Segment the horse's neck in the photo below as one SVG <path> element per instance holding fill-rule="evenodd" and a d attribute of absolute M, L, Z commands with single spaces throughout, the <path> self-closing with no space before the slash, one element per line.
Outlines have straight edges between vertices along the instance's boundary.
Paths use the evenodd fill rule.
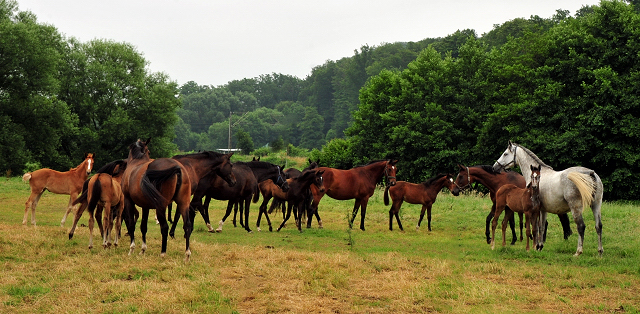
<path fill-rule="evenodd" d="M 277 177 L 278 173 L 278 172 L 277 168 L 256 168 L 249 166 L 259 183 L 267 179 L 270 179 L 274 177 Z"/>
<path fill-rule="evenodd" d="M 488 172 L 478 167 L 470 167 L 468 171 L 469 171 L 469 176 L 472 180 L 477 182 L 487 187 L 490 191 L 495 193 L 499 187 L 491 178 L 495 178 L 496 175 Z"/>
<path fill-rule="evenodd" d="M 369 179 L 373 181 L 373 185 L 377 183 L 379 178 L 384 174 L 384 170 L 386 166 L 386 162 L 377 162 L 379 163 L 374 163 L 370 165 L 364 166 L 365 173 L 369 174 Z"/>
<path fill-rule="evenodd" d="M 85 160 L 79 165 L 75 168 L 70 169 L 70 172 L 73 172 L 77 177 L 85 179 L 88 177 L 86 169 L 87 165 L 87 161 Z"/>
<path fill-rule="evenodd" d="M 531 171 L 530 166 L 532 165 L 536 167 L 540 166 L 538 162 L 537 162 L 531 157 L 523 151 L 521 154 L 517 154 L 516 158 L 516 162 L 519 166 L 523 176 L 525 179 L 527 185 L 531 184 Z M 544 166 L 543 169 L 545 168 Z"/>

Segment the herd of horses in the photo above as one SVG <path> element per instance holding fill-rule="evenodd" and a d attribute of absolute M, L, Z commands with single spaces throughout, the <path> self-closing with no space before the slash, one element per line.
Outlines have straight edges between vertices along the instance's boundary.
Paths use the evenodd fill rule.
<path fill-rule="evenodd" d="M 347 170 L 323 167 L 312 161 L 303 171 L 256 160 L 249 162 L 230 162 L 233 153 L 225 154 L 209 151 L 156 159 L 149 158 L 149 140 L 138 140 L 129 146 L 129 154 L 126 159 L 113 161 L 102 167 L 89 179 L 94 163 L 94 154 L 86 154 L 83 163 L 65 173 L 45 168 L 24 175 L 22 179 L 30 184 L 31 194 L 26 203 L 23 224 L 26 224 L 30 209 L 32 225 L 36 225 L 35 208 L 44 191 L 70 195 L 69 205 L 61 222 L 62 227 L 69 213 L 78 205 L 68 237 L 72 238 L 79 219 L 86 209 L 89 213 L 89 249 L 93 246 L 94 219 L 100 230 L 105 248 L 118 244 L 121 225 L 124 220 L 130 240 L 129 255 L 135 250 L 135 228 L 139 218 L 142 237 L 141 254 L 147 250 L 146 238 L 149 209 L 156 209 L 156 220 L 162 235 L 161 256 L 165 256 L 168 236 L 173 237 L 180 217 L 183 221 L 185 244 L 185 260 L 189 260 L 191 254 L 189 242 L 196 214 L 200 212 L 210 232 L 221 232 L 223 224 L 232 211 L 240 209 L 240 223 L 249 233 L 249 210 L 251 202 L 257 203 L 261 194 L 264 200 L 259 208 L 257 227 L 259 231 L 261 217 L 265 215 L 270 231 L 273 229 L 269 215 L 275 207 L 283 206 L 283 220 L 277 230 L 281 230 L 293 212 L 296 226 L 301 232 L 304 217 L 309 229 L 314 216 L 322 229 L 322 221 L 318 213 L 318 205 L 325 195 L 338 200 L 355 200 L 350 222 L 351 227 L 360 210 L 360 229 L 364 231 L 367 205 L 377 186 L 385 178 L 387 185 L 384 191 L 384 203 L 391 206 L 389 213 L 389 230 L 393 230 L 393 217 L 397 220 L 398 227 L 403 230 L 399 215 L 403 202 L 423 205 L 416 229 L 420 228 L 426 211 L 429 231 L 431 231 L 431 209 L 439 192 L 445 187 L 455 196 L 476 182 L 488 188 L 493 205 L 486 221 L 486 237 L 493 250 L 495 243 L 495 231 L 501 212 L 506 212 L 502 224 L 503 246 L 506 246 L 506 225 L 511 227 L 513 244 L 517 241 L 514 212 L 520 215 L 520 238 L 522 242 L 522 218 L 524 214 L 528 251 L 531 238 L 537 250 L 542 250 L 546 235 L 546 213 L 558 214 L 566 240 L 572 233 L 567 212 L 571 212 L 579 233 L 576 257 L 582 253 L 585 226 L 582 216 L 584 208 L 591 207 L 595 218 L 599 255 L 603 253 L 601 235 L 602 225 L 600 212 L 603 191 L 602 182 L 593 170 L 582 167 L 574 167 L 558 172 L 543 162 L 527 148 L 512 142 L 494 165 L 467 166 L 459 164 L 458 174 L 439 174 L 419 184 L 396 180 L 397 160 L 378 160 Z M 208 208 L 211 198 L 228 201 L 227 211 L 215 230 L 210 224 Z M 523 174 L 505 170 L 518 165 Z M 172 203 L 176 204 L 175 218 L 171 219 Z M 272 199 L 271 209 L 267 210 L 268 202 Z M 137 206 L 143 210 L 141 218 Z"/>

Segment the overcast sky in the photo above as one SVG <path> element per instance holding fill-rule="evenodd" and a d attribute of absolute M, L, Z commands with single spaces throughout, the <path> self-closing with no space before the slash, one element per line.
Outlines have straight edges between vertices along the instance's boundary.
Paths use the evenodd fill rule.
<path fill-rule="evenodd" d="M 325 62 L 351 56 L 363 45 L 377 46 L 383 43 L 417 41 L 427 38 L 443 37 L 461 29 L 474 29 L 479 36 L 491 30 L 494 24 L 500 24 L 518 17 L 529 18 L 532 14 L 548 19 L 558 9 L 569 10 L 572 15 L 584 5 L 599 4 L 597 0 L 452 0 L 396 0 L 390 1 L 338 0 L 322 0 L 318 1 L 288 0 L 254 1 L 228 0 L 18 0 L 20 11 L 31 10 L 41 23 L 53 24 L 65 37 L 74 37 L 84 42 L 97 38 L 129 43 L 135 46 L 150 64 L 149 69 L 154 72 L 164 72 L 181 85 L 191 80 L 201 85 L 222 85 L 232 80 L 257 77 L 262 74 L 279 73 L 293 75 L 303 79 L 311 73 L 312 68 Z"/>

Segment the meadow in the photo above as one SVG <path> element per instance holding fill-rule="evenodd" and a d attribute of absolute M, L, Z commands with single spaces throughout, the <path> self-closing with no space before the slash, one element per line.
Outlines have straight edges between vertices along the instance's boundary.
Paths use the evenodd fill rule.
<path fill-rule="evenodd" d="M 160 258 L 160 228 L 150 219 L 148 237 L 149 249 L 145 255 L 138 255 L 141 241 L 138 228 L 136 253 L 127 256 L 129 237 L 123 237 L 119 247 L 104 250 L 100 245 L 88 250 L 87 214 L 83 217 L 72 241 L 67 236 L 72 219 L 63 228 L 59 226 L 69 197 L 65 195 L 44 194 L 36 210 L 37 226 L 21 225 L 29 187 L 18 178 L 0 178 L 0 313 L 371 313 L 638 313 L 640 309 L 640 207 L 637 203 L 605 202 L 602 209 L 604 256 L 598 257 L 593 217 L 590 210 L 584 214 L 586 225 L 584 254 L 574 258 L 577 240 L 575 233 L 565 242 L 557 216 L 549 216 L 549 231 L 544 250 L 526 252 L 524 241 L 502 248 L 500 234 L 495 250 L 491 250 L 484 237 L 485 218 L 491 206 L 488 196 L 471 192 L 456 198 L 444 189 L 433 206 L 432 231 L 428 232 L 426 217 L 419 231 L 415 229 L 421 206 L 404 204 L 400 215 L 406 231 L 388 231 L 388 206 L 383 205 L 383 190 L 378 188 L 368 204 L 365 232 L 359 229 L 359 214 L 352 230 L 347 223 L 354 201 L 338 201 L 325 196 L 318 207 L 325 227 L 319 230 L 314 219 L 312 228 L 299 233 L 292 220 L 281 232 L 269 232 L 264 218 L 261 233 L 255 230 L 258 204 L 253 204 L 250 219 L 254 232 L 250 234 L 228 220 L 222 233 L 208 233 L 201 217 L 197 215 L 191 245 L 191 262 L 185 263 L 181 223 L 174 239 L 170 239 L 166 258 Z M 214 225 L 223 215 L 227 203 L 214 201 L 209 211 Z M 282 220 L 281 213 L 271 215 L 275 229 Z"/>

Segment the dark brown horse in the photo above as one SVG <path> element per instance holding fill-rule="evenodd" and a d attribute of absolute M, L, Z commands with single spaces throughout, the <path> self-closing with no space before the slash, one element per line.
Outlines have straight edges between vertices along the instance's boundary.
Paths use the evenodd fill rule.
<path fill-rule="evenodd" d="M 234 163 L 233 172 L 237 183 L 233 186 L 231 186 L 217 175 L 212 174 L 202 179 L 199 183 L 191 204 L 192 210 L 197 210 L 201 213 L 210 232 L 221 232 L 223 223 L 230 214 L 234 205 L 239 203 L 244 215 L 243 224 L 247 232 L 252 232 L 248 225 L 249 207 L 253 196 L 253 202 L 257 202 L 259 197 L 258 190 L 258 183 L 270 179 L 276 181 L 282 189 L 287 190 L 288 186 L 284 178 L 284 174 L 281 167 L 267 162 L 255 161 L 250 162 L 238 162 Z M 208 210 L 211 198 L 221 200 L 229 200 L 227 210 L 217 229 L 213 229 L 210 224 Z M 206 198 L 204 204 L 201 202 L 204 195 Z"/>
<path fill-rule="evenodd" d="M 155 208 L 157 217 L 161 228 L 162 240 L 161 257 L 166 255 L 167 240 L 169 228 L 165 215 L 168 204 L 172 201 L 176 202 L 178 210 L 181 214 L 184 222 L 185 242 L 185 261 L 189 260 L 191 254 L 189 242 L 192 230 L 191 221 L 189 217 L 189 207 L 191 192 L 191 185 L 188 173 L 184 166 L 176 160 L 169 158 L 150 159 L 148 147 L 150 139 L 143 141 L 139 140 L 130 145 L 130 151 L 127 160 L 127 167 L 122 178 L 122 188 L 125 200 L 125 220 L 131 241 L 129 255 L 133 252 L 135 245 L 136 205 L 142 207 L 142 218 L 140 227 L 142 238 L 141 255 L 147 250 L 146 237 L 148 216 L 150 208 Z"/>
<path fill-rule="evenodd" d="M 364 231 L 365 227 L 364 223 L 368 201 L 373 194 L 377 183 L 381 181 L 383 177 L 386 177 L 390 185 L 396 185 L 396 166 L 397 160 L 382 160 L 380 161 L 373 161 L 366 165 L 357 167 L 347 170 L 343 170 L 326 167 L 319 167 L 318 169 L 324 172 L 323 178 L 324 180 L 325 191 L 320 191 L 316 186 L 311 186 L 311 190 L 314 199 L 310 209 L 311 212 L 317 211 L 318 205 L 322 197 L 326 194 L 330 197 L 339 200 L 344 200 L 355 199 L 355 203 L 350 221 L 351 227 L 358 211 L 362 207 L 360 229 Z M 310 227 L 310 219 L 307 226 Z"/>
<path fill-rule="evenodd" d="M 120 160 L 109 163 L 98 170 L 96 175 L 85 181 L 82 190 L 82 194 L 74 201 L 73 205 L 81 204 L 75 214 L 73 224 L 69 233 L 69 239 L 72 239 L 77 224 L 85 209 L 89 209 L 89 227 L 90 233 L 89 248 L 93 248 L 93 236 L 94 216 L 97 221 L 100 232 L 103 238 L 103 248 L 111 247 L 111 231 L 113 228 L 113 221 L 115 218 L 115 230 L 114 245 L 118 245 L 119 234 L 124 206 L 124 197 L 122 193 L 120 182 L 123 173 L 126 168 L 126 161 Z M 104 208 L 104 217 L 101 219 Z"/>
<path fill-rule="evenodd" d="M 314 186 L 321 193 L 325 191 L 323 176 L 324 170 L 316 169 L 304 171 L 301 175 L 295 178 L 289 179 L 289 189 L 284 196 L 283 194 L 281 198 L 287 201 L 287 213 L 281 224 L 276 231 L 280 231 L 285 226 L 286 222 L 290 217 L 292 210 L 297 211 L 296 220 L 296 225 L 299 231 L 302 231 L 301 227 L 302 219 L 305 214 L 303 208 L 305 200 L 305 192 L 310 186 Z M 261 212 L 267 209 L 265 208 L 261 208 Z M 262 206 L 266 207 L 265 202 Z"/>
<path fill-rule="evenodd" d="M 424 217 L 426 210 L 428 221 L 428 230 L 431 231 L 431 215 L 432 205 L 436 200 L 437 195 L 443 187 L 447 187 L 451 191 L 454 187 L 452 174 L 439 174 L 424 182 L 417 184 L 401 181 L 397 181 L 396 185 L 392 186 L 387 186 L 384 193 L 384 204 L 389 206 L 389 194 L 391 195 L 392 205 L 389 211 L 389 230 L 393 230 L 392 226 L 394 215 L 401 231 L 403 228 L 398 215 L 403 201 L 412 204 L 422 204 L 422 208 L 419 220 L 416 226 L 416 230 L 418 230 Z"/>
<path fill-rule="evenodd" d="M 74 207 L 72 204 L 76 199 L 81 191 L 83 184 L 93 169 L 94 161 L 94 154 L 86 153 L 82 163 L 66 172 L 61 172 L 46 168 L 40 169 L 33 172 L 28 172 L 23 175 L 22 180 L 30 184 L 31 193 L 26 203 L 24 218 L 22 224 L 26 225 L 30 207 L 31 209 L 32 225 L 36 226 L 35 209 L 45 189 L 56 194 L 66 194 L 70 196 L 67 209 L 61 221 L 61 227 L 64 227 L 65 222 L 68 215 Z"/>
<path fill-rule="evenodd" d="M 475 182 L 482 184 L 489 190 L 492 203 L 492 207 L 490 212 L 486 218 L 486 230 L 485 232 L 487 244 L 491 243 L 490 228 L 490 224 L 495 212 L 496 207 L 495 194 L 500 187 L 506 184 L 512 184 L 520 188 L 526 188 L 526 182 L 523 176 L 516 172 L 511 171 L 503 172 L 496 172 L 491 165 L 479 165 L 468 167 L 458 163 L 459 172 L 454 183 L 456 186 L 452 191 L 453 195 L 458 196 L 461 191 L 469 187 Z M 563 227 L 564 237 L 566 240 L 572 233 L 569 219 L 567 214 L 558 215 Z M 517 236 L 515 230 L 515 222 L 512 215 L 509 221 L 512 232 L 512 245 L 517 241 Z M 522 241 L 522 216 L 520 222 L 520 238 Z"/>
<path fill-rule="evenodd" d="M 525 215 L 526 219 L 525 223 L 527 239 L 526 246 L 526 250 L 529 251 L 529 239 L 533 239 L 531 231 L 531 226 L 539 217 L 541 204 L 539 187 L 541 166 L 535 167 L 531 165 L 531 180 L 525 189 L 523 189 L 511 184 L 504 185 L 496 192 L 496 212 L 492 222 L 492 235 L 491 248 L 494 249 L 495 245 L 495 231 L 498 221 L 500 215 L 507 205 L 512 211 L 505 212 L 505 216 L 512 215 L 514 211 Z M 508 217 L 505 217 L 502 224 L 502 235 L 503 239 L 502 246 L 506 246 L 505 236 Z"/>

